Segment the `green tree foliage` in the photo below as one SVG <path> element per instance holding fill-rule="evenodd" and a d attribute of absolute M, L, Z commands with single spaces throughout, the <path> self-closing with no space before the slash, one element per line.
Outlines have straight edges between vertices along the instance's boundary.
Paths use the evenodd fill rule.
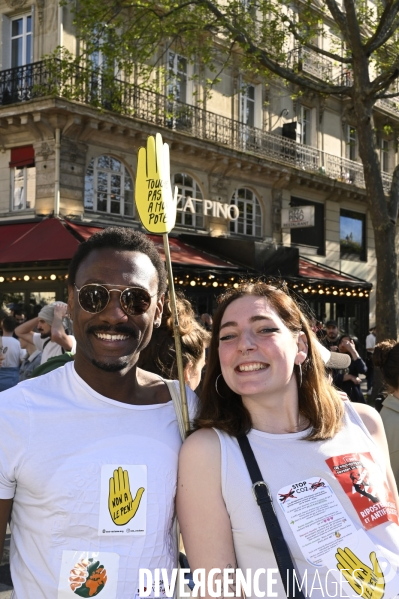
<path fill-rule="evenodd" d="M 160 65 L 165 64 L 165 54 L 170 47 L 200 67 L 196 71 L 203 85 L 210 87 L 225 66 L 232 63 L 241 71 L 257 76 L 264 81 L 276 78 L 284 81 L 293 94 L 312 92 L 326 98 L 333 96 L 345 100 L 346 119 L 357 131 L 360 157 L 363 163 L 367 196 L 367 204 L 375 234 L 377 262 L 377 320 L 379 337 L 397 337 L 398 294 L 396 246 L 395 241 L 399 194 L 399 169 L 395 169 L 390 196 L 384 194 L 373 121 L 373 107 L 378 99 L 397 97 L 392 87 L 399 75 L 399 0 L 325 0 L 158 0 L 80 0 L 75 11 L 75 24 L 85 52 L 91 54 L 100 48 L 107 64 L 114 64 L 127 76 L 135 75 L 142 85 L 156 85 L 160 80 Z M 315 53 L 322 64 L 330 63 L 335 68 L 326 70 L 322 78 L 316 78 L 301 68 L 301 56 L 305 51 Z M 334 41 L 322 45 L 316 41 L 328 37 Z"/>

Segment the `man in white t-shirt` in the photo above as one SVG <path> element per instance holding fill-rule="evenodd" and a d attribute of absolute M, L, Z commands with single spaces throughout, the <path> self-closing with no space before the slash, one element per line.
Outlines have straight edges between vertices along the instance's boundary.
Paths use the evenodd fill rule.
<path fill-rule="evenodd" d="M 13 317 L 9 316 L 4 318 L 2 327 L 3 329 L 3 335 L 0 339 L 0 346 L 2 346 L 3 350 L 4 359 L 0 367 L 0 391 L 3 391 L 12 387 L 19 383 L 19 372 L 20 364 L 27 354 L 26 350 L 22 349 L 18 340 L 12 336 L 17 325 L 17 323 Z"/>
<path fill-rule="evenodd" d="M 63 302 L 54 302 L 43 307 L 37 317 L 23 323 L 16 327 L 15 334 L 20 338 L 35 345 L 36 349 L 42 352 L 41 363 L 42 365 L 50 358 L 60 355 L 66 351 L 70 352 L 74 354 L 76 351 L 76 342 L 74 336 L 69 334 L 65 328 L 68 306 Z"/>
<path fill-rule="evenodd" d="M 2 544 L 12 503 L 10 563 L 15 599 L 66 599 L 74 596 L 93 597 L 100 593 L 109 599 L 133 599 L 137 598 L 140 568 L 166 568 L 169 578 L 177 562 L 177 545 L 174 530 L 174 499 L 176 488 L 178 455 L 181 443 L 177 420 L 167 387 L 161 378 L 136 367 L 139 353 L 150 342 L 153 326 L 160 325 L 166 281 L 165 268 L 156 248 L 145 235 L 132 229 L 107 228 L 80 245 L 69 267 L 69 308 L 77 341 L 75 360 L 40 377 L 20 383 L 17 387 L 1 394 L 2 418 L 0 441 L 0 540 Z M 190 412 L 194 409 L 195 395 L 187 389 Z"/>
<path fill-rule="evenodd" d="M 369 396 L 372 392 L 372 388 L 374 383 L 374 369 L 373 356 L 376 343 L 376 327 L 372 326 L 369 331 L 369 335 L 367 335 L 366 340 L 366 349 L 367 355 L 366 359 L 367 371 L 366 375 L 367 383 L 367 393 Z"/>

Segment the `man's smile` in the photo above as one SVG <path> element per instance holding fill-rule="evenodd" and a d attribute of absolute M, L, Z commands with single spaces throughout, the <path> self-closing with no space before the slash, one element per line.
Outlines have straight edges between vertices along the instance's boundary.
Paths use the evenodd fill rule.
<path fill-rule="evenodd" d="M 95 333 L 95 334 L 98 338 L 102 340 L 117 341 L 129 339 L 130 335 L 115 334 L 103 333 Z"/>

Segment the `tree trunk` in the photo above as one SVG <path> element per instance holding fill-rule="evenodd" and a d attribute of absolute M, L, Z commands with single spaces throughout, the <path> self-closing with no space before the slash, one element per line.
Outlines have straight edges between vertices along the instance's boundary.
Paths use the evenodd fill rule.
<path fill-rule="evenodd" d="M 363 163 L 367 198 L 367 206 L 374 232 L 377 268 L 376 301 L 376 322 L 377 342 L 388 338 L 397 339 L 398 300 L 398 279 L 396 235 L 397 198 L 387 198 L 384 192 L 382 181 L 380 164 L 375 146 L 371 141 L 374 137 L 374 133 L 371 119 L 371 108 L 365 107 L 359 102 L 354 110 L 357 118 L 357 129 L 359 144 L 359 153 Z"/>
<path fill-rule="evenodd" d="M 390 338 L 397 340 L 398 292 L 397 256 L 396 249 L 396 225 L 391 222 L 383 227 L 377 216 L 377 224 L 374 221 L 376 217 L 372 218 L 375 237 L 375 246 L 377 265 L 376 308 L 376 325 L 377 341 Z"/>

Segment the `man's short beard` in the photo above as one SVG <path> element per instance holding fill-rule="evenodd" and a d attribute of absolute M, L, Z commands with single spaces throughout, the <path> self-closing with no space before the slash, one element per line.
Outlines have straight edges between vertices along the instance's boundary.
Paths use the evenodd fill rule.
<path fill-rule="evenodd" d="M 108 372 L 118 372 L 124 369 L 128 366 L 129 362 L 126 360 L 122 362 L 116 362 L 112 363 L 108 362 L 101 362 L 94 359 L 92 359 L 92 364 L 99 369 Z"/>
<path fill-rule="evenodd" d="M 47 333 L 42 333 L 40 334 L 41 338 L 42 339 L 46 339 L 50 337 L 51 337 L 51 331 Z"/>

